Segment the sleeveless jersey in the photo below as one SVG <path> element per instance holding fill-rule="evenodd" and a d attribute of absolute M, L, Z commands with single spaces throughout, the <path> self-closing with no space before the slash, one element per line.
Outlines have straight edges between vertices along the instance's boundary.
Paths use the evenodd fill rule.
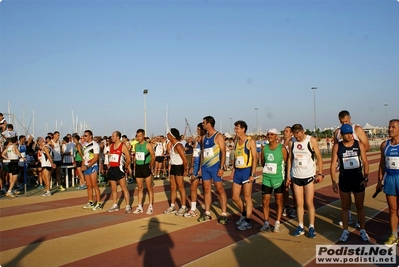
<path fill-rule="evenodd" d="M 20 153 L 23 158 L 26 158 L 26 154 L 27 148 L 25 144 L 21 145 L 19 145 L 18 148 Z M 18 164 L 18 166 L 23 167 L 25 165 L 26 161 L 19 161 Z"/>
<path fill-rule="evenodd" d="M 78 162 L 82 161 L 82 158 L 77 149 L 77 146 L 75 146 L 74 151 L 74 158 L 76 162 Z"/>
<path fill-rule="evenodd" d="M 285 171 L 284 157 L 282 151 L 282 147 L 284 146 L 280 143 L 276 148 L 272 150 L 269 145 L 269 144 L 263 147 L 263 153 L 265 161 L 265 164 L 263 168 L 263 176 L 267 178 L 273 178 L 273 179 L 277 178 L 284 179 L 284 174 L 285 176 L 284 169 Z"/>
<path fill-rule="evenodd" d="M 53 151 L 53 160 L 56 161 L 60 161 L 62 160 L 61 151 L 61 147 L 59 141 L 55 142 L 52 139 L 51 142 L 52 142 L 54 146 Z"/>
<path fill-rule="evenodd" d="M 391 140 L 387 140 L 384 152 L 386 165 L 385 166 L 385 173 L 388 175 L 399 175 L 399 144 L 393 145 L 391 144 Z"/>
<path fill-rule="evenodd" d="M 292 165 L 292 176 L 299 179 L 313 177 L 315 174 L 316 169 L 314 159 L 314 153 L 311 149 L 310 144 L 310 140 L 311 138 L 308 134 L 303 141 L 299 142 L 293 137 L 293 144 L 291 153 L 293 158 Z"/>
<path fill-rule="evenodd" d="M 163 156 L 164 154 L 164 143 L 160 142 L 156 142 L 155 150 L 155 154 L 156 158 L 158 156 Z"/>
<path fill-rule="evenodd" d="M 216 135 L 220 134 L 216 131 L 213 135 L 209 137 L 205 136 L 203 142 L 204 146 L 203 155 L 203 159 L 202 166 L 208 168 L 215 167 L 219 168 L 220 166 L 220 156 L 221 158 L 220 151 L 220 147 L 215 142 Z"/>
<path fill-rule="evenodd" d="M 350 147 L 345 147 L 342 142 L 338 142 L 338 149 L 339 169 L 340 173 L 346 173 L 350 174 L 357 173 L 362 173 L 361 154 L 359 143 L 359 141 L 355 140 L 354 139 L 354 144 Z"/>
<path fill-rule="evenodd" d="M 14 161 L 19 159 L 18 153 L 17 155 L 13 150 L 13 149 L 15 145 L 16 144 L 13 144 L 7 147 L 7 156 L 9 160 L 13 160 Z"/>
<path fill-rule="evenodd" d="M 44 147 L 46 147 L 48 148 L 48 151 L 51 156 L 52 150 L 51 146 L 45 145 L 42 149 L 38 151 L 38 158 L 40 162 L 42 167 L 51 167 L 51 163 L 46 154 L 43 152 Z"/>
<path fill-rule="evenodd" d="M 150 152 L 146 149 L 147 142 L 142 143 L 144 144 L 137 143 L 135 149 L 135 153 L 136 165 L 140 165 L 149 164 L 151 160 Z"/>
<path fill-rule="evenodd" d="M 170 150 L 170 164 L 173 165 L 182 165 L 183 163 L 183 161 L 179 154 L 174 150 L 176 145 L 180 143 L 181 142 L 178 142 L 174 144 Z"/>
<path fill-rule="evenodd" d="M 119 167 L 120 171 L 124 172 L 124 168 L 126 160 L 125 154 L 123 152 L 123 143 L 120 143 L 119 147 L 116 150 L 113 143 L 110 147 L 109 164 L 110 167 Z"/>
<path fill-rule="evenodd" d="M 239 169 L 251 167 L 252 165 L 252 155 L 250 151 L 247 147 L 247 145 L 251 137 L 247 137 L 247 139 L 240 145 L 237 141 L 236 145 L 235 154 L 235 168 Z"/>
<path fill-rule="evenodd" d="M 83 159 L 85 160 L 85 164 L 87 165 L 92 162 L 89 162 L 94 159 L 94 155 L 100 153 L 100 148 L 97 142 L 91 141 L 91 142 L 85 145 L 84 148 Z M 96 162 L 91 166 L 97 165 L 97 162 Z"/>

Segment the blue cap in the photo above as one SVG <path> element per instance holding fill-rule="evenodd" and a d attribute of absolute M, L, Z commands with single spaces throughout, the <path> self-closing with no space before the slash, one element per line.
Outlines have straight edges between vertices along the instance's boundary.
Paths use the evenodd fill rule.
<path fill-rule="evenodd" d="M 340 129 L 342 135 L 343 134 L 351 134 L 353 133 L 353 129 L 352 125 L 348 124 L 343 124 Z"/>

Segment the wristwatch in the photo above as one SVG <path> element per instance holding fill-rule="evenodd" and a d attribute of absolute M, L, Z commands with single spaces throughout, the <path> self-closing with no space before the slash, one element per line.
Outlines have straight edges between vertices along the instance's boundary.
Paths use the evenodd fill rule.
<path fill-rule="evenodd" d="M 369 181 L 368 177 L 364 177 L 364 181 L 367 182 Z"/>

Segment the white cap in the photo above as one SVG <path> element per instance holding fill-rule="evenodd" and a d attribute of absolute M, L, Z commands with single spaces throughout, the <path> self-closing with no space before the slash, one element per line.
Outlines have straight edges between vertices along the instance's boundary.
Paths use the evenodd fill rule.
<path fill-rule="evenodd" d="M 272 133 L 278 135 L 279 135 L 279 133 L 277 129 L 276 128 L 272 128 L 268 130 L 268 133 Z"/>

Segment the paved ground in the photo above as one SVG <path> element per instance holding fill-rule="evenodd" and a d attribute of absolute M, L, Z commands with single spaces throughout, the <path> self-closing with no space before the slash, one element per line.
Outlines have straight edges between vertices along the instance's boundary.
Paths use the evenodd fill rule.
<path fill-rule="evenodd" d="M 123 210 L 113 213 L 105 211 L 112 205 L 109 188 L 102 188 L 103 197 L 106 201 L 104 210 L 98 212 L 84 210 L 80 207 L 87 202 L 86 192 L 70 188 L 64 192 L 55 191 L 53 197 L 41 197 L 41 191 L 37 189 L 29 191 L 27 196 L 20 196 L 14 199 L 4 197 L 0 199 L 0 266 L 7 266 L 176 266 L 315 266 L 315 246 L 336 243 L 342 231 L 337 224 L 340 218 L 340 199 L 331 189 L 330 178 L 327 174 L 325 180 L 316 186 L 315 202 L 317 210 L 316 227 L 317 239 L 310 239 L 305 236 L 293 237 L 292 233 L 298 222 L 294 219 L 284 218 L 281 233 L 258 233 L 262 223 L 260 180 L 254 187 L 253 194 L 255 209 L 253 219 L 253 228 L 243 232 L 236 230 L 234 223 L 238 218 L 236 206 L 229 199 L 228 211 L 231 215 L 227 226 L 218 224 L 215 215 L 213 220 L 205 223 L 198 223 L 196 219 L 162 214 L 168 205 L 169 182 L 161 180 L 155 181 L 155 211 L 153 215 L 139 214 L 124 214 Z M 372 243 L 381 244 L 389 237 L 389 231 L 387 207 L 384 194 L 380 194 L 375 200 L 371 197 L 375 190 L 379 153 L 368 153 L 370 164 L 370 186 L 366 191 L 366 214 L 368 221 L 366 225 Z M 349 244 L 363 244 L 356 229 L 351 228 Z M 229 198 L 231 197 L 231 180 L 227 176 L 224 184 Z M 217 196 L 213 195 L 214 204 L 213 209 L 214 214 L 221 214 L 217 202 Z M 130 192 L 134 192 L 133 205 L 137 207 L 137 193 L 134 189 L 134 185 L 129 185 Z M 324 174 L 329 173 L 329 161 L 324 159 Z M 274 225 L 275 214 L 273 205 L 271 225 Z M 189 182 L 186 187 L 189 194 Z M 395 257 L 399 264 L 399 257 Z M 350 266 L 364 266 L 360 264 Z"/>

